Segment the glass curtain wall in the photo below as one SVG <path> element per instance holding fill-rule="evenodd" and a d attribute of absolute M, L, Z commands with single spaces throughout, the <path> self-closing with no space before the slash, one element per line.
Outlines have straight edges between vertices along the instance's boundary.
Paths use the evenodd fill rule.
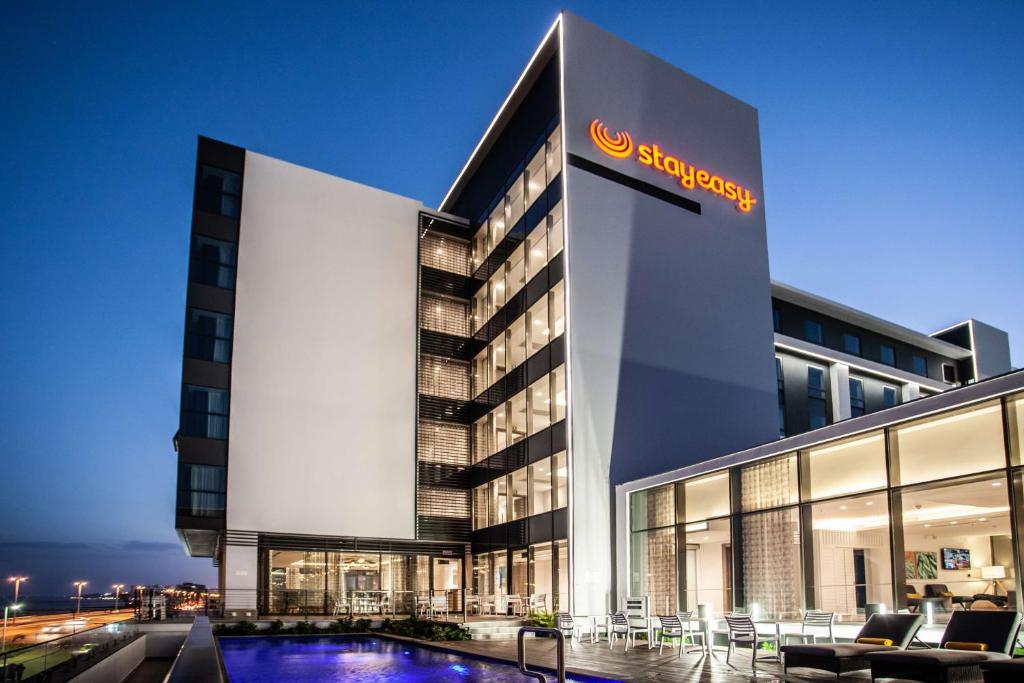
<path fill-rule="evenodd" d="M 1017 608 L 1019 529 L 1024 528 L 1024 394 L 993 400 L 829 442 L 796 452 L 630 494 L 630 594 L 649 596 L 654 614 L 672 605 L 677 586 L 680 608 L 703 608 L 715 616 L 738 608 L 768 619 L 798 619 L 807 608 L 834 611 L 840 621 L 858 621 L 879 607 L 928 611 L 934 621 L 945 621 L 951 612 L 977 603 L 978 608 Z"/>

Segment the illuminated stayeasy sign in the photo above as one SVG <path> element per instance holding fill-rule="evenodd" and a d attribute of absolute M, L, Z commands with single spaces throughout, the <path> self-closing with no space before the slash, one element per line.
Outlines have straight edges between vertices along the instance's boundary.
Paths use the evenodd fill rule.
<path fill-rule="evenodd" d="M 752 196 L 749 189 L 667 153 L 657 144 L 642 144 L 635 147 L 635 156 L 632 136 L 626 131 L 619 131 L 611 136 L 607 127 L 598 119 L 594 119 L 589 126 L 591 138 L 600 151 L 609 156 L 620 159 L 635 157 L 636 163 L 653 168 L 677 179 L 680 185 L 688 190 L 698 187 L 733 202 L 736 208 L 743 213 L 748 213 L 757 202 Z"/>

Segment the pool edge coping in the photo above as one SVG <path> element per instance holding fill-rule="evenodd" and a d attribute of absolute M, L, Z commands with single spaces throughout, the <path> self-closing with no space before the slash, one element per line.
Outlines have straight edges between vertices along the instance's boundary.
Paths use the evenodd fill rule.
<path fill-rule="evenodd" d="M 437 643 L 456 643 L 462 641 L 425 641 L 410 637 L 370 632 L 354 632 L 341 634 L 290 634 L 286 633 L 234 635 L 214 636 L 218 658 L 221 667 L 225 674 L 225 680 L 230 683 L 230 679 L 220 646 L 220 639 L 225 638 L 234 639 L 269 638 L 283 637 L 292 638 L 342 638 L 354 636 L 379 638 L 408 643 L 431 650 L 465 657 L 475 660 L 514 666 L 518 671 L 518 661 L 496 656 L 458 650 L 443 646 Z M 623 683 L 619 679 L 609 678 L 603 674 L 585 669 L 567 667 L 565 671 L 567 675 L 576 674 L 607 683 Z M 553 668 L 542 665 L 535 665 L 542 673 L 556 675 L 557 671 Z"/>

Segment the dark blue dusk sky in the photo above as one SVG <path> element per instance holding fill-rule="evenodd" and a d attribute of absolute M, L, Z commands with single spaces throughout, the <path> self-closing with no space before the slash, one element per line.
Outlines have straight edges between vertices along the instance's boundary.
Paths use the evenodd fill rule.
<path fill-rule="evenodd" d="M 72 579 L 89 579 L 95 588 L 145 581 L 214 580 L 209 560 L 185 560 L 173 531 L 175 459 L 170 440 L 177 422 L 187 249 L 196 138 L 199 133 L 436 205 L 562 5 L 523 1 L 514 3 L 196 2 L 5 2 L 0 29 L 2 89 L 0 175 L 0 266 L 4 391 L 0 393 L 0 478 L 4 508 L 0 533 L 0 577 L 19 571 L 39 578 L 29 586 L 40 592 L 63 590 Z M 927 332 L 972 316 L 1010 331 L 1014 364 L 1024 363 L 1022 307 L 1024 236 L 1020 205 L 1024 190 L 1024 86 L 1023 2 L 833 3 L 570 2 L 566 7 L 760 109 L 772 277 Z"/>

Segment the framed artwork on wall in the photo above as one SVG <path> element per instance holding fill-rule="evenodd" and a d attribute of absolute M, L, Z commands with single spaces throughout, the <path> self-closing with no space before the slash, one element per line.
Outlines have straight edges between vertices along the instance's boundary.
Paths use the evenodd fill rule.
<path fill-rule="evenodd" d="M 905 551 L 905 563 L 906 579 L 916 579 L 933 580 L 937 578 L 938 560 L 938 553 L 927 551 Z"/>

